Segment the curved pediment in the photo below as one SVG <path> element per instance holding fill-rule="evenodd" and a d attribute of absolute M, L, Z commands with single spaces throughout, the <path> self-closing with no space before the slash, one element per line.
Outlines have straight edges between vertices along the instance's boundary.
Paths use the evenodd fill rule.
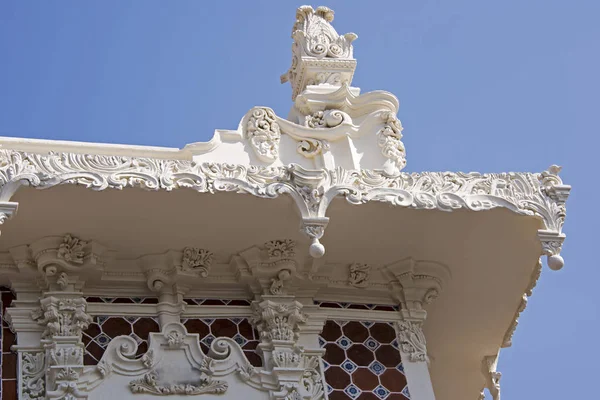
<path fill-rule="evenodd" d="M 150 333 L 148 351 L 140 357 L 136 357 L 138 346 L 137 342 L 129 336 L 120 336 L 111 341 L 98 365 L 87 369 L 78 382 L 78 387 L 87 393 L 88 399 L 126 398 L 134 394 L 136 398 L 144 399 L 150 396 L 163 395 L 174 399 L 203 394 L 206 399 L 226 393 L 228 398 L 237 398 L 242 396 L 247 399 L 269 399 L 268 390 L 259 378 L 259 371 L 252 366 L 237 343 L 230 338 L 217 338 L 212 343 L 209 355 L 204 354 L 200 346 L 199 335 L 188 333 L 184 325 L 177 323 L 170 323 L 165 325 L 160 333 Z"/>

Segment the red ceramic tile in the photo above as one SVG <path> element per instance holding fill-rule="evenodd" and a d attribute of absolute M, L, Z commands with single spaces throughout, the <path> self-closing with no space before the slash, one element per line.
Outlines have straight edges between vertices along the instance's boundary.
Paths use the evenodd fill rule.
<path fill-rule="evenodd" d="M 363 391 L 368 390 L 372 390 L 379 385 L 379 378 L 367 368 L 357 368 L 352 374 L 352 382 Z"/>
<path fill-rule="evenodd" d="M 380 398 L 378 396 L 371 392 L 362 392 L 357 399 L 358 400 L 380 400 Z M 390 397 L 386 398 L 389 399 L 389 398 Z"/>
<path fill-rule="evenodd" d="M 365 341 L 369 336 L 369 330 L 363 325 L 357 321 L 352 321 L 344 325 L 342 329 L 344 335 L 354 342 L 357 343 L 361 343 Z"/>
<path fill-rule="evenodd" d="M 128 321 L 121 317 L 111 317 L 102 323 L 102 331 L 109 336 L 113 338 L 122 335 L 128 335 L 132 333 L 132 326 Z"/>
<path fill-rule="evenodd" d="M 17 400 L 17 384 L 16 380 L 3 380 L 2 383 L 2 400 Z"/>
<path fill-rule="evenodd" d="M 403 390 L 407 383 L 405 375 L 400 372 L 394 368 L 389 368 L 380 376 L 380 380 L 382 385 L 391 392 L 400 392 Z"/>
<path fill-rule="evenodd" d="M 375 352 L 376 359 L 380 362 L 387 367 L 396 367 L 401 362 L 401 358 L 400 353 L 397 349 L 390 345 L 381 345 Z"/>
<path fill-rule="evenodd" d="M 391 343 L 396 337 L 396 333 L 393 327 L 386 323 L 374 323 L 369 329 L 372 337 L 381 343 Z"/>
<path fill-rule="evenodd" d="M 217 319 L 210 325 L 211 333 L 216 337 L 224 336 L 232 338 L 238 333 L 237 326 L 234 322 L 228 319 Z"/>
<path fill-rule="evenodd" d="M 340 365 L 345 360 L 346 356 L 345 351 L 336 344 L 334 343 L 330 343 L 325 346 L 326 353 L 323 357 L 325 361 L 332 365 Z"/>
<path fill-rule="evenodd" d="M 16 379 L 17 363 L 17 353 L 3 353 L 2 358 L 2 379 Z"/>
<path fill-rule="evenodd" d="M 362 344 L 354 344 L 345 351 L 349 359 L 353 361 L 356 365 L 361 366 L 368 366 L 375 358 L 373 352 Z"/>
<path fill-rule="evenodd" d="M 329 400 L 351 400 L 351 396 L 350 398 L 347 394 L 340 390 L 335 390 L 329 394 Z"/>
<path fill-rule="evenodd" d="M 325 377 L 326 381 L 332 388 L 337 389 L 343 389 L 347 387 L 351 382 L 350 377 L 346 371 L 339 367 L 335 366 L 332 366 L 325 371 Z"/>
<path fill-rule="evenodd" d="M 210 333 L 210 328 L 204 322 L 199 319 L 188 319 L 184 324 L 189 333 L 198 333 L 201 339 Z"/>
<path fill-rule="evenodd" d="M 154 332 L 160 332 L 160 328 L 158 323 L 154 319 L 150 318 L 139 318 L 133 325 L 133 329 L 134 333 L 144 340 L 147 340 L 149 336 L 149 333 Z"/>
<path fill-rule="evenodd" d="M 321 337 L 327 341 L 334 341 L 338 339 L 342 335 L 342 331 L 340 327 L 336 322 L 329 320 L 325 323 L 323 330 L 321 334 Z"/>
<path fill-rule="evenodd" d="M 385 399 L 388 400 L 408 400 L 410 399 L 400 393 L 392 393 Z"/>

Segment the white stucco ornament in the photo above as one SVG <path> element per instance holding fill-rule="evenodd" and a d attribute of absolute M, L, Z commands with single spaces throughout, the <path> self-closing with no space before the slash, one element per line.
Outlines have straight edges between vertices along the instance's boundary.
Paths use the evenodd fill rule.
<path fill-rule="evenodd" d="M 339 34 L 332 25 L 334 12 L 326 7 L 298 7 L 292 34 L 292 63 L 281 81 L 290 82 L 293 102 L 285 118 L 263 105 L 252 107 L 232 130 L 217 130 L 210 142 L 190 144 L 181 149 L 0 138 L 0 225 L 14 217 L 21 201 L 23 217 L 9 222 L 0 255 L 0 284 L 18 292 L 16 301 L 6 308 L 6 319 L 17 334 L 18 381 L 20 398 L 81 400 L 168 397 L 243 398 L 247 400 L 320 400 L 345 394 L 359 397 L 369 390 L 350 386 L 332 388 L 324 370 L 368 368 L 377 373 L 401 368 L 396 361 L 358 365 L 351 352 L 363 346 L 380 358 L 382 347 L 376 329 L 387 330 L 386 352 L 400 351 L 406 384 L 405 398 L 434 400 L 430 375 L 458 365 L 450 383 L 438 378 L 437 385 L 452 392 L 464 384 L 470 391 L 450 398 L 473 398 L 484 385 L 496 400 L 500 398 L 500 374 L 496 369 L 497 355 L 480 358 L 500 346 L 507 348 L 542 270 L 542 255 L 552 271 L 562 268 L 563 227 L 570 187 L 563 182 L 555 165 L 540 173 L 403 172 L 408 163 L 397 97 L 386 91 L 363 92 L 353 85 L 355 33 Z M 322 358 L 327 350 L 352 343 L 351 336 L 365 336 L 344 350 L 343 365 L 331 365 Z M 490 324 L 473 343 L 467 339 L 484 317 Z M 132 335 L 110 336 L 110 325 L 124 333 L 132 329 Z M 374 396 L 386 397 L 383 377 Z M 462 351 L 439 351 L 450 342 Z M 215 337 L 221 325 L 230 337 Z M 140 190 L 179 193 L 149 195 Z M 165 230 L 156 236 L 152 224 Z M 472 379 L 481 368 L 480 383 Z M 105 193 L 90 196 L 84 189 Z M 408 210 L 382 207 L 378 202 Z M 490 283 L 494 291 L 479 290 Z"/>

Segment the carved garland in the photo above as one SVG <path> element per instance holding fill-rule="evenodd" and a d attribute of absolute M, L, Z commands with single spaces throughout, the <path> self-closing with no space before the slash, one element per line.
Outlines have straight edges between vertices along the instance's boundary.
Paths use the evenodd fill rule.
<path fill-rule="evenodd" d="M 228 382 L 210 379 L 205 373 L 200 377 L 197 383 L 193 384 L 181 384 L 161 385 L 158 383 L 159 377 L 158 372 L 154 371 L 146 374 L 141 378 L 130 382 L 129 386 L 132 393 L 146 393 L 158 395 L 189 395 L 212 394 L 219 394 L 224 393 L 228 387 Z"/>

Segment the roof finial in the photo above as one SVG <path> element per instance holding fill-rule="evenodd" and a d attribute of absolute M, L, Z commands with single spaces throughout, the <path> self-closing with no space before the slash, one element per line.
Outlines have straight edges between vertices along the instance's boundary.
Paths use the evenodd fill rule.
<path fill-rule="evenodd" d="M 296 20 L 292 32 L 292 38 L 294 42 L 292 46 L 292 64 L 290 68 L 281 78 L 282 83 L 289 81 L 293 87 L 292 100 L 309 85 L 327 85 L 340 86 L 344 83 L 350 85 L 357 61 L 353 58 L 353 50 L 352 43 L 358 36 L 353 33 L 347 33 L 343 35 L 339 35 L 330 23 L 334 18 L 334 11 L 327 7 L 321 6 L 315 10 L 310 6 L 302 6 L 297 9 Z"/>

